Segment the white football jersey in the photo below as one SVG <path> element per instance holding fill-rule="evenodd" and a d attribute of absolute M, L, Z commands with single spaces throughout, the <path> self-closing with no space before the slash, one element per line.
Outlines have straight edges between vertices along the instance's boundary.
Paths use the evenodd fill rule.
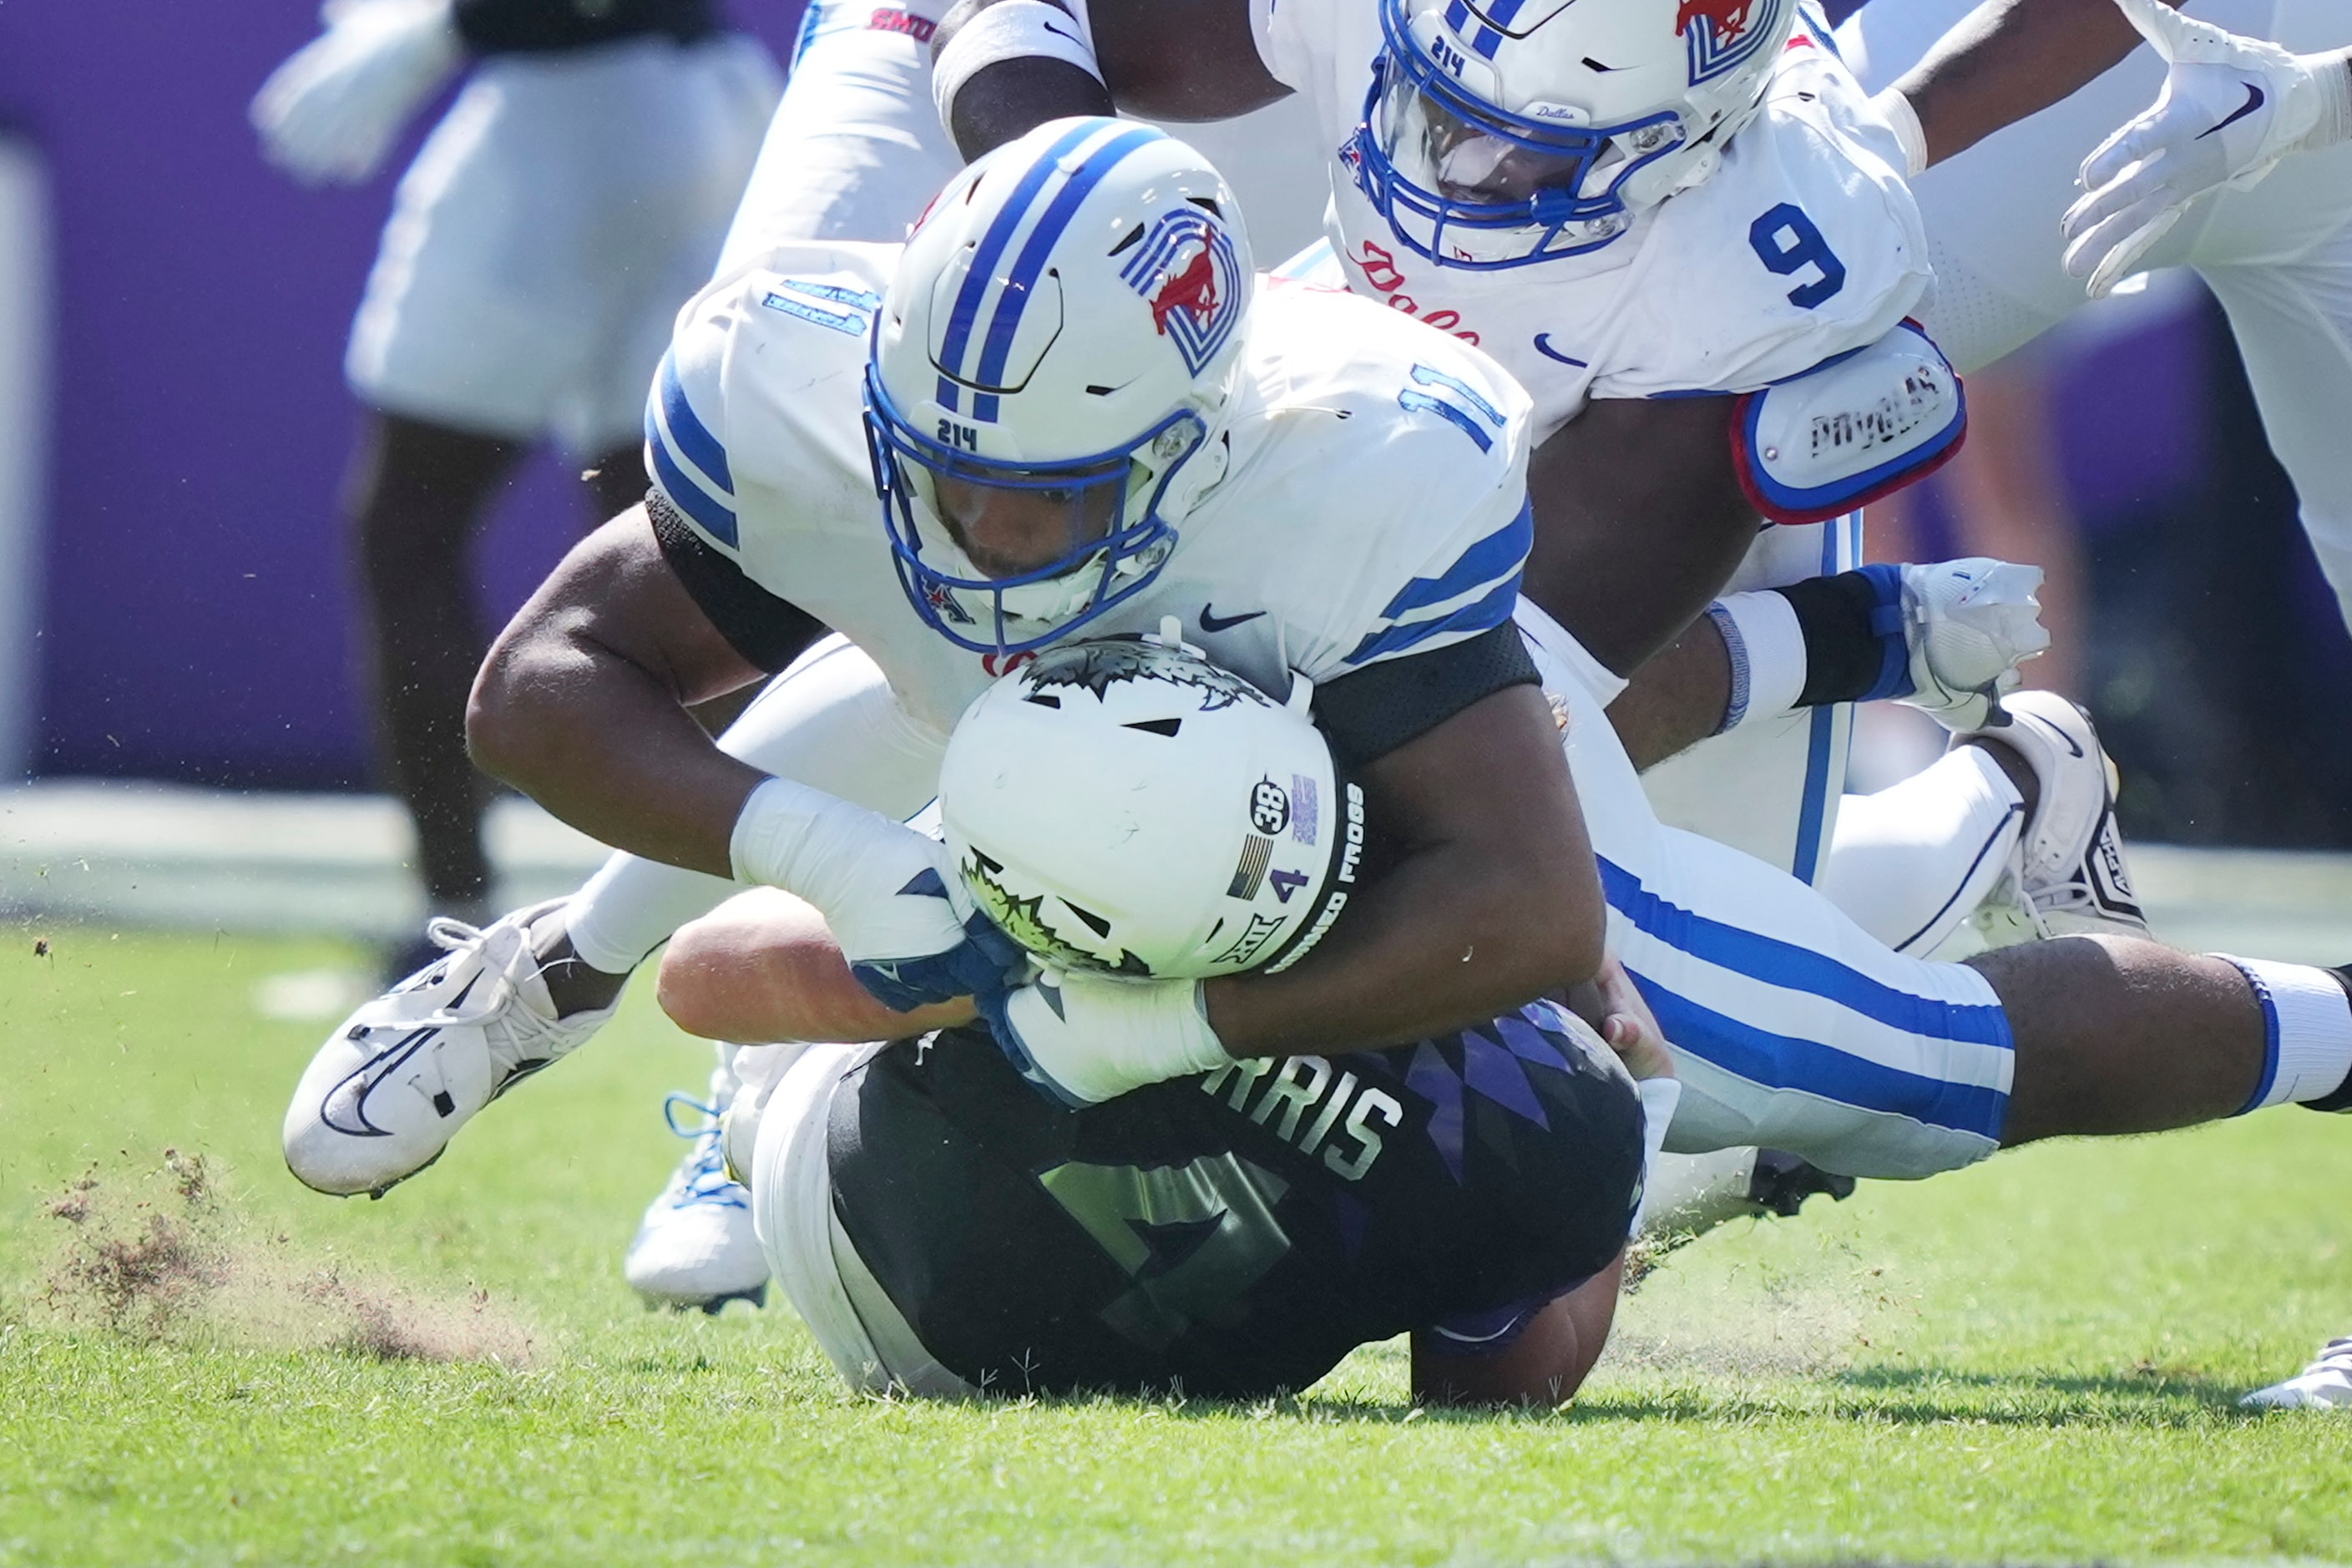
<path fill-rule="evenodd" d="M 1913 310 L 1930 279 L 1919 216 L 1900 172 L 1901 154 L 1892 134 L 1866 109 L 1866 98 L 1811 17 L 1784 50 L 1760 112 L 1737 134 L 1710 179 L 1639 215 L 1625 235 L 1591 253 L 1491 271 L 1439 267 L 1402 246 L 1357 184 L 1351 157 L 1382 38 L 1377 5 L 1364 0 L 1253 0 L 1253 26 L 1267 70 L 1313 102 L 1318 127 L 1334 157 L 1328 237 L 1352 289 L 1477 345 L 1514 374 L 1533 394 L 1538 442 L 1573 416 L 1587 400 L 1754 391 L 1882 338 Z"/>
<path fill-rule="evenodd" d="M 1321 682 L 1384 659 L 1439 649 L 1508 621 L 1532 530 L 1525 496 L 1529 403 L 1507 374 L 1467 346 L 1348 293 L 1267 280 L 1244 324 L 1244 370 L 1230 410 L 1228 473 L 1180 525 L 1178 547 L 1150 586 L 1088 623 L 1081 635 L 1158 631 L 1163 616 L 1180 618 L 1184 638 L 1278 698 L 1296 671 Z M 655 485 L 703 537 L 758 584 L 842 632 L 875 659 L 909 715 L 945 731 L 983 686 L 1018 662 L 958 648 L 919 618 L 902 592 L 884 530 L 863 427 L 861 389 L 872 320 L 901 248 L 892 244 L 782 246 L 688 304 L 647 405 L 647 463 Z"/>

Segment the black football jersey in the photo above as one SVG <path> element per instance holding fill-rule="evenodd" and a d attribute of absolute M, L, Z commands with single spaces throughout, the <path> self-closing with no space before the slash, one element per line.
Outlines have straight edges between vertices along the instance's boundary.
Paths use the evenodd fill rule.
<path fill-rule="evenodd" d="M 550 53 L 589 47 L 651 34 L 666 36 L 679 43 L 692 43 L 719 31 L 718 0 L 454 0 L 453 17 L 460 36 L 475 54 Z"/>
<path fill-rule="evenodd" d="M 1375 1052 L 1250 1060 L 1073 1111 L 1050 1105 L 1024 1084 L 984 1034 L 965 1029 L 887 1047 L 848 1076 L 833 1100 L 827 1142 L 837 1215 L 850 1241 L 933 1357 L 971 1384 L 999 1393 L 1179 1388 L 1208 1397 L 1255 1397 L 1313 1384 L 1355 1346 L 1418 1329 L 1462 1325 L 1459 1339 L 1501 1344 L 1510 1323 L 1603 1268 L 1622 1247 L 1639 1192 L 1643 1149 L 1639 1098 L 1616 1063 L 1566 1032 L 1549 1003 L 1444 1039 Z"/>

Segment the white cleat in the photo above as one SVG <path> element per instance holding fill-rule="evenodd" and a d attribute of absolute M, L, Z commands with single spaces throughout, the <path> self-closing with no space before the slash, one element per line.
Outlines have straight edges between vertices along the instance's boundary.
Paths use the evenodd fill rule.
<path fill-rule="evenodd" d="M 2030 765 L 2039 783 L 2039 800 L 2021 833 L 2011 867 L 1974 918 L 1990 944 L 2077 933 L 2147 937 L 2148 926 L 2134 895 L 2114 815 L 2117 774 L 2084 710 L 2057 694 L 2030 689 L 2010 696 L 2003 704 L 2011 721 L 1986 735 L 2013 749 Z"/>
<path fill-rule="evenodd" d="M 2252 1409 L 2352 1409 L 2352 1338 L 2336 1338 L 2324 1346 L 2318 1357 L 2297 1376 L 2249 1394 L 2240 1400 L 2241 1407 Z"/>
<path fill-rule="evenodd" d="M 1901 614 L 1915 693 L 1900 700 L 1925 710 L 1955 732 L 1968 732 L 1997 721 L 2002 699 L 2020 686 L 2020 665 L 2046 650 L 2053 639 L 2039 621 L 2041 607 L 2035 595 L 2044 576 L 2042 568 L 1979 557 L 1901 567 Z"/>
<path fill-rule="evenodd" d="M 436 919 L 427 930 L 446 955 L 353 1012 L 320 1049 L 302 1076 L 283 1124 L 284 1151 L 289 1168 L 305 1184 L 330 1195 L 381 1194 L 437 1159 L 457 1130 L 499 1094 L 581 1046 L 612 1017 L 618 1004 L 558 1019 L 532 951 L 531 922 L 566 902 L 556 900 L 507 915 L 480 931 L 454 920 Z"/>
<path fill-rule="evenodd" d="M 740 1086 L 729 1064 L 714 1072 L 709 1105 L 675 1092 L 665 1104 L 665 1116 L 673 1131 L 692 1142 L 661 1194 L 646 1210 L 624 1260 L 626 1281 L 653 1307 L 696 1308 L 714 1315 L 735 1299 L 762 1305 L 771 1271 L 754 1227 L 750 1192 L 729 1172 L 720 1113 Z M 706 1123 L 696 1131 L 678 1127 L 676 1113 L 681 1107 L 702 1114 Z"/>

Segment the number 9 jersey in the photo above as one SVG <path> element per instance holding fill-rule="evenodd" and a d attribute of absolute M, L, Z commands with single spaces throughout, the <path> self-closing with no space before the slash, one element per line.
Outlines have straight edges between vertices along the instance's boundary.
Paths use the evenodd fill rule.
<path fill-rule="evenodd" d="M 1254 0 L 1253 26 L 1267 70 L 1308 99 L 1335 161 L 1328 240 L 1348 288 L 1475 343 L 1513 373 L 1534 396 L 1538 443 L 1578 413 L 1587 399 L 1756 392 L 1883 339 L 1916 309 L 1930 279 L 1921 219 L 1901 172 L 1904 155 L 1815 18 L 1805 17 L 1781 49 L 1759 110 L 1731 139 L 1711 177 L 1634 215 L 1622 235 L 1594 248 L 1495 271 L 1438 264 L 1405 246 L 1368 194 L 1362 148 L 1383 38 L 1379 5 L 1360 0 Z M 1660 27 L 1764 26 L 1762 4 L 1730 8 L 1659 3 Z M 1311 268 L 1318 282 L 1340 279 Z"/>

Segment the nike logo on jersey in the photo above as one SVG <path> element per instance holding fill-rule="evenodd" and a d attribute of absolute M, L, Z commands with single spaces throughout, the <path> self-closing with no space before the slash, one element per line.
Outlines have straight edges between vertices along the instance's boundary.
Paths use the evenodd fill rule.
<path fill-rule="evenodd" d="M 1552 348 L 1549 342 L 1549 333 L 1538 333 L 1533 341 L 1533 345 L 1538 353 L 1557 362 L 1577 368 L 1589 368 L 1590 362 L 1570 356 Z"/>
<path fill-rule="evenodd" d="M 2237 110 L 2199 136 L 2200 140 L 2217 133 L 2262 108 L 2266 100 L 2265 95 L 2258 84 L 2247 83 L 2247 100 Z"/>
<path fill-rule="evenodd" d="M 1040 24 L 1046 31 L 1083 46 L 1083 41 L 1074 33 L 1047 20 Z"/>
<path fill-rule="evenodd" d="M 1263 610 L 1228 616 L 1216 616 L 1211 606 L 1204 605 L 1199 615 L 1199 625 L 1203 633 L 1215 634 L 1260 617 L 1267 614 Z"/>

